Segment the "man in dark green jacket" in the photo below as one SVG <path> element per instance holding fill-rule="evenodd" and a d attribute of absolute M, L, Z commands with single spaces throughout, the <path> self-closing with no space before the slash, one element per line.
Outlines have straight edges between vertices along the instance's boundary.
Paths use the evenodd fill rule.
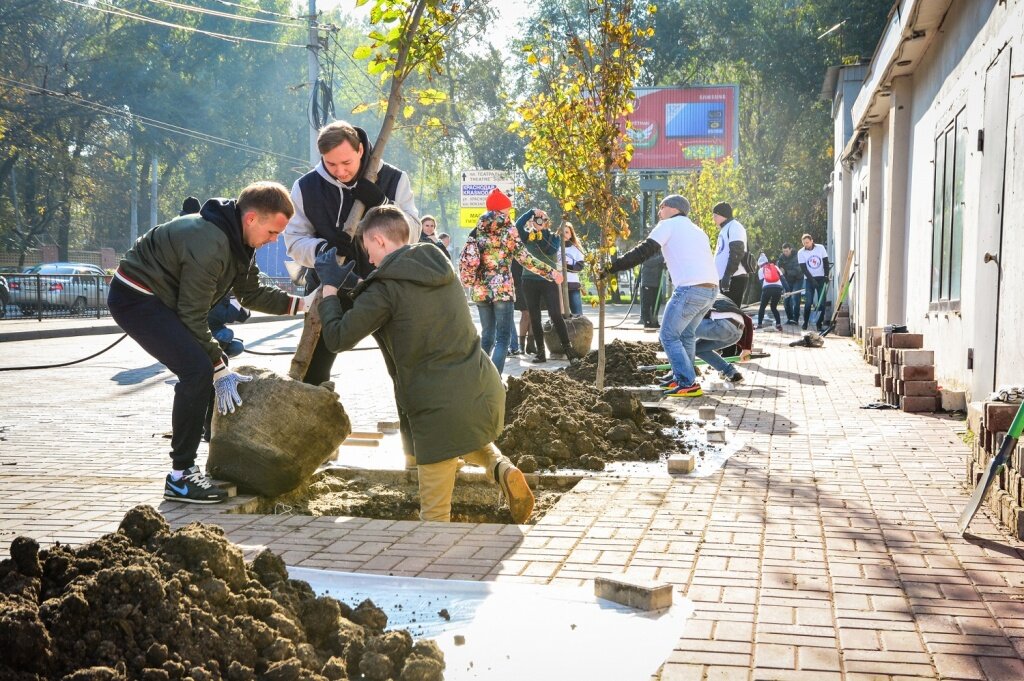
<path fill-rule="evenodd" d="M 209 199 L 197 214 L 183 215 L 144 234 L 124 256 L 109 289 L 108 306 L 114 319 L 139 345 L 178 377 L 172 410 L 171 471 L 165 482 L 165 498 L 194 503 L 217 503 L 227 498 L 224 491 L 214 486 L 195 464 L 197 450 L 214 396 L 222 415 L 242 404 L 236 386 L 251 379 L 230 371 L 219 343 L 213 338 L 206 318 L 212 307 L 231 289 L 245 307 L 273 314 L 293 314 L 304 309 L 304 300 L 275 288 L 260 286 L 254 250 L 277 239 L 294 211 L 286 188 L 276 183 L 261 182 L 245 187 L 237 200 Z"/>
<path fill-rule="evenodd" d="M 355 233 L 376 269 L 354 287 L 350 305 L 336 295 L 352 278 L 353 262 L 340 267 L 332 249 L 316 258 L 316 271 L 324 287 L 319 309 L 324 343 L 331 352 L 339 353 L 351 349 L 362 339 L 375 333 L 381 348 L 395 368 L 396 400 L 408 416 L 419 479 L 420 517 L 424 520 L 448 522 L 451 514 L 451 498 L 460 457 L 468 463 L 483 466 L 507 498 L 514 523 L 524 524 L 532 513 L 534 498 L 523 475 L 494 445 L 504 423 L 505 394 L 499 374 L 483 350 L 459 280 L 447 258 L 433 244 L 408 244 L 410 229 L 406 216 L 396 206 L 382 206 L 369 210 Z"/>

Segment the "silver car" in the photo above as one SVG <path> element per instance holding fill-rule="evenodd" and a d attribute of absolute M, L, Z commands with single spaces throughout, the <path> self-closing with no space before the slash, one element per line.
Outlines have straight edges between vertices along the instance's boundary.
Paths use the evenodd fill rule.
<path fill-rule="evenodd" d="M 31 314 L 38 309 L 66 309 L 77 314 L 83 314 L 87 309 L 106 308 L 108 285 L 106 273 L 98 266 L 86 263 L 57 262 L 37 265 L 18 275 L 8 275 L 8 286 L 10 290 L 10 304 L 18 306 L 23 314 Z"/>

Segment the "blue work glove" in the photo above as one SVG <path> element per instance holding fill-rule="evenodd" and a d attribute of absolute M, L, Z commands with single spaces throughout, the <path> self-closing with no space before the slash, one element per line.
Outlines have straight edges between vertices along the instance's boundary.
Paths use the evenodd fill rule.
<path fill-rule="evenodd" d="M 225 367 L 214 373 L 214 384 L 217 411 L 222 415 L 235 412 L 235 406 L 242 406 L 242 401 L 238 391 L 238 384 L 251 381 L 252 377 L 236 373 Z"/>
<path fill-rule="evenodd" d="M 343 266 L 337 264 L 337 248 L 332 248 L 317 256 L 315 263 L 315 271 L 322 284 L 326 286 L 331 286 L 343 290 L 351 290 L 358 284 L 359 278 L 354 272 L 355 260 L 351 260 Z"/>

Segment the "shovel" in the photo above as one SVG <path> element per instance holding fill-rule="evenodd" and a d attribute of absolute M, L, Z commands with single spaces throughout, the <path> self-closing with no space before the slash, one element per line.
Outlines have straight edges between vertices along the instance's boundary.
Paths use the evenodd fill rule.
<path fill-rule="evenodd" d="M 1006 464 L 1024 428 L 1024 402 L 1019 407 L 997 455 L 992 459 L 977 485 L 966 507 L 959 518 L 958 528 L 962 536 L 965 532 L 969 524 L 977 512 L 998 470 Z"/>

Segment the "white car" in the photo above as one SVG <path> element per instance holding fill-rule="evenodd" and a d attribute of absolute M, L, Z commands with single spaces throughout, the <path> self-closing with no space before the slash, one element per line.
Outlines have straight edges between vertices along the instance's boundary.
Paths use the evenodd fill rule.
<path fill-rule="evenodd" d="M 25 273 L 8 275 L 8 286 L 10 290 L 10 304 L 18 306 L 23 314 L 30 315 L 38 309 L 66 309 L 76 314 L 83 314 L 89 309 L 105 308 L 108 288 L 106 273 L 98 266 L 86 263 L 57 262 L 37 265 L 28 269 Z"/>

